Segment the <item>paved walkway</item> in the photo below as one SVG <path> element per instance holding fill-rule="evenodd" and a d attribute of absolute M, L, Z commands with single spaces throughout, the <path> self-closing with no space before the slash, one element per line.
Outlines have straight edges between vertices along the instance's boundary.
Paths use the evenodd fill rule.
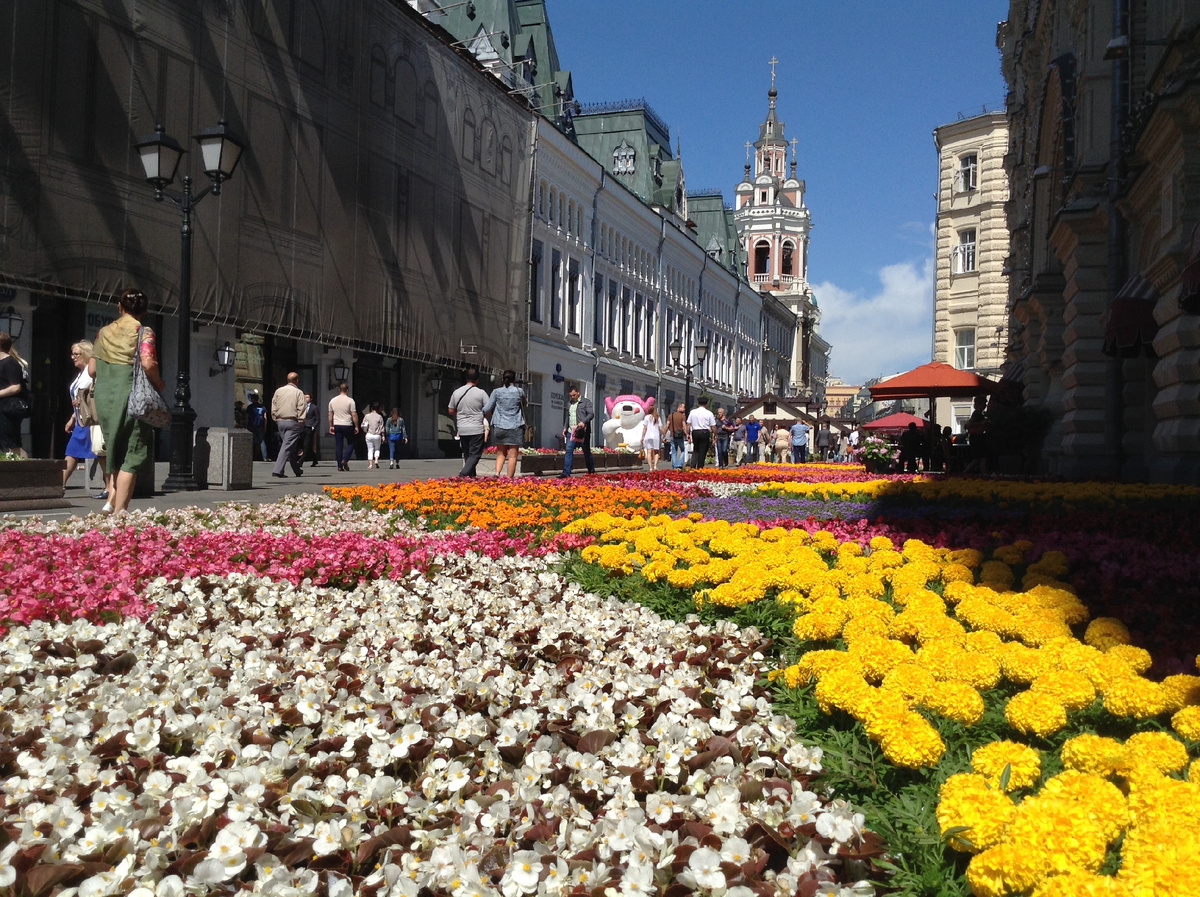
<path fill-rule="evenodd" d="M 288 494 L 320 492 L 324 486 L 374 485 L 387 482 L 406 482 L 456 475 L 461 468 L 462 458 L 442 459 L 410 459 L 397 462 L 398 469 L 389 469 L 385 462 L 380 470 L 366 469 L 366 461 L 352 461 L 349 472 L 338 472 L 332 461 L 321 462 L 317 467 L 305 466 L 301 477 L 295 478 L 288 467 L 286 480 L 271 477 L 273 464 L 269 462 L 254 462 L 253 488 L 244 490 L 205 490 L 171 493 L 156 492 L 153 496 L 133 499 L 130 510 L 151 508 L 166 509 L 190 506 L 207 507 L 230 501 L 255 504 L 270 503 Z M 87 488 L 78 470 L 68 484 L 64 496 L 70 508 L 48 510 L 12 512 L 12 516 L 54 518 L 85 515 L 100 509 L 104 501 L 91 498 L 97 490 Z M 478 466 L 479 476 L 493 476 L 495 460 L 486 456 Z M 156 484 L 161 486 L 170 471 L 168 462 L 158 462 L 156 466 Z"/>

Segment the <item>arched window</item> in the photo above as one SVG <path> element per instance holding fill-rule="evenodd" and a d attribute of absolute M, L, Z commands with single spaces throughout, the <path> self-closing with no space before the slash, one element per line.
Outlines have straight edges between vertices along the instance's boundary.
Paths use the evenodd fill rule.
<path fill-rule="evenodd" d="M 569 235 L 571 233 L 574 226 L 575 218 L 575 208 L 573 200 L 569 200 L 568 204 L 566 222 L 566 227 Z"/>
<path fill-rule="evenodd" d="M 794 244 L 790 241 L 786 241 L 783 246 L 781 264 L 781 274 L 789 276 L 793 275 L 793 262 Z"/>
<path fill-rule="evenodd" d="M 473 162 L 476 157 L 476 128 L 475 119 L 472 111 L 468 106 L 464 112 L 463 118 L 462 155 L 465 162 Z"/>
<path fill-rule="evenodd" d="M 539 217 L 545 219 L 546 213 L 546 184 L 544 180 L 539 183 L 538 194 L 538 200 L 537 209 Z"/>
<path fill-rule="evenodd" d="M 418 86 L 414 69 L 407 60 L 401 59 L 396 62 L 393 79 L 394 89 L 394 109 L 395 115 L 408 124 L 415 124 L 417 116 L 417 90 Z"/>
<path fill-rule="evenodd" d="M 764 240 L 757 243 L 755 247 L 754 272 L 757 275 L 768 275 L 770 264 L 770 243 Z"/>
<path fill-rule="evenodd" d="M 557 190 L 551 186 L 549 194 L 549 223 L 554 224 L 556 219 L 555 218 L 557 199 Z"/>

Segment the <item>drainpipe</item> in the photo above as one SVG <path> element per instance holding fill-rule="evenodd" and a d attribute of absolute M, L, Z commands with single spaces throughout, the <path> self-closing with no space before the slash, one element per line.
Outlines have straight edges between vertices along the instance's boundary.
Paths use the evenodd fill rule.
<path fill-rule="evenodd" d="M 598 249 L 598 199 L 605 186 L 606 170 L 600 165 L 600 181 L 593 195 L 591 233 L 591 281 L 589 285 L 589 290 L 592 296 L 592 306 L 593 320 L 592 335 L 594 340 L 596 329 L 596 322 L 594 318 L 596 313 L 596 307 L 594 290 L 596 269 L 596 260 Z M 593 345 L 593 354 L 594 358 L 592 380 L 592 396 L 594 402 L 597 397 L 596 380 L 599 364 L 599 348 Z M 594 427 L 594 434 L 599 434 L 599 427 Z M 584 337 L 581 333 L 581 349 Z"/>
<path fill-rule="evenodd" d="M 1107 280 L 1110 306 L 1126 280 L 1125 223 L 1117 205 L 1123 184 L 1124 170 L 1122 135 L 1128 116 L 1130 65 L 1129 54 L 1112 59 L 1110 133 L 1110 155 L 1108 167 L 1107 194 L 1108 199 Z M 1121 477 L 1125 462 L 1123 447 L 1124 425 L 1123 419 L 1124 409 L 1123 395 L 1124 383 L 1122 359 L 1119 354 L 1110 359 L 1106 371 L 1104 439 L 1106 452 L 1112 466 L 1111 475 Z M 1113 39 L 1127 35 L 1129 23 L 1129 0 L 1113 0 Z"/>
<path fill-rule="evenodd" d="M 660 214 L 660 236 L 656 250 L 657 262 L 657 277 L 655 301 L 656 309 L 655 322 L 661 330 L 661 322 L 666 319 L 663 313 L 663 286 L 665 279 L 664 275 L 663 250 L 665 243 L 667 222 L 665 216 Z M 658 394 L 662 393 L 664 357 L 662 353 L 666 351 L 665 344 L 660 347 L 656 334 L 653 338 L 655 342 L 654 347 Z"/>

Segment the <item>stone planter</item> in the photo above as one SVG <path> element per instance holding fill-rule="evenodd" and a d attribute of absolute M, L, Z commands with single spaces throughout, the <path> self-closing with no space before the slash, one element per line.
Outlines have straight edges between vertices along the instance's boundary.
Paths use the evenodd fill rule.
<path fill-rule="evenodd" d="M 563 455 L 520 455 L 518 469 L 522 473 L 538 475 L 543 475 L 561 472 L 563 463 Z"/>
<path fill-rule="evenodd" d="M 18 461 L 0 461 L 0 511 L 40 510 L 69 507 L 69 503 L 64 499 L 63 476 L 65 460 L 30 459 Z"/>

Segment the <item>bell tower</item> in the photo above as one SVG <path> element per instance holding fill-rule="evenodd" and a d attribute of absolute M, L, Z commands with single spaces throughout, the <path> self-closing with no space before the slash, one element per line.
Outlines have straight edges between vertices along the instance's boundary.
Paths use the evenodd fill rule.
<path fill-rule="evenodd" d="M 794 353 L 792 384 L 798 390 L 810 387 L 811 374 L 805 361 L 811 348 L 801 344 L 814 336 L 819 311 L 807 280 L 810 216 L 804 201 L 805 182 L 797 178 L 796 140 L 786 140 L 784 122 L 777 117 L 776 57 L 772 57 L 767 113 L 759 128 L 758 140 L 746 144 L 746 162 L 742 182 L 736 187 L 734 220 L 747 260 L 746 278 L 761 292 L 769 292 L 788 306 L 804 324 L 797 327 L 797 345 Z"/>

